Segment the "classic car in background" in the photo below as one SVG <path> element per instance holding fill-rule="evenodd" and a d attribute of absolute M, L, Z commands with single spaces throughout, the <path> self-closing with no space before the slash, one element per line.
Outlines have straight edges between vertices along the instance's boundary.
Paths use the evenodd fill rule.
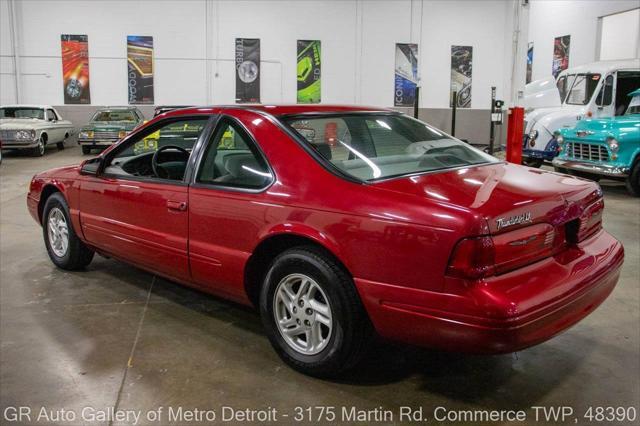
<path fill-rule="evenodd" d="M 53 107 L 44 105 L 8 105 L 0 107 L 0 139 L 2 143 L 2 149 L 11 149 L 28 150 L 34 156 L 43 156 L 47 145 L 57 144 L 58 149 L 63 149 L 65 140 L 74 133 L 74 127 L 70 121 L 62 119 L 60 115 Z"/>
<path fill-rule="evenodd" d="M 560 106 L 537 108 L 525 114 L 525 133 L 523 139 L 523 163 L 538 168 L 544 161 L 551 161 L 558 155 L 558 145 L 554 135 L 557 130 L 574 127 L 578 121 L 587 118 L 602 118 L 622 115 L 629 104 L 629 99 L 626 95 L 640 86 L 640 59 L 601 61 L 568 69 L 559 74 L 556 83 L 560 99 Z M 546 101 L 536 96 L 543 96 L 545 91 L 549 93 L 547 86 L 537 81 L 529 84 L 537 84 L 538 94 L 531 93 L 533 87 L 525 91 L 530 99 L 535 99 L 538 105 L 544 105 Z M 551 106 L 557 102 L 557 98 L 546 103 Z"/>
<path fill-rule="evenodd" d="M 93 148 L 104 148 L 113 144 L 124 137 L 134 129 L 144 122 L 144 115 L 135 107 L 107 107 L 98 109 L 89 122 L 81 128 L 78 134 L 78 144 L 81 145 L 83 154 L 89 154 Z"/>
<path fill-rule="evenodd" d="M 563 129 L 558 132 L 556 138 L 560 147 L 560 155 L 552 161 L 556 171 L 565 172 L 597 180 L 601 177 L 607 177 L 617 179 L 624 179 L 629 192 L 636 196 L 640 196 L 640 88 L 629 94 L 630 102 L 625 115 L 618 117 L 587 120 L 580 121 L 574 129 Z"/>

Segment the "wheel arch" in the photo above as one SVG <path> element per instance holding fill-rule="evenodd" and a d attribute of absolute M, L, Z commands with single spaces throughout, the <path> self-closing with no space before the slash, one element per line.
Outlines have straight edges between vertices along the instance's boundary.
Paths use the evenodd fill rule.
<path fill-rule="evenodd" d="M 273 231 L 264 236 L 254 249 L 251 255 L 245 264 L 244 275 L 244 288 L 248 298 L 254 306 L 258 306 L 260 290 L 263 282 L 262 280 L 270 264 L 278 255 L 291 248 L 302 246 L 310 246 L 314 247 L 337 262 L 345 271 L 350 276 L 352 276 L 347 266 L 340 255 L 337 245 L 323 235 L 306 232 L 278 231 Z"/>
<path fill-rule="evenodd" d="M 40 198 L 38 204 L 38 217 L 41 224 L 42 224 L 42 219 L 44 207 L 49 197 L 55 193 L 61 193 L 62 196 L 66 198 L 62 189 L 53 183 L 47 183 L 42 189 L 40 194 Z"/>
<path fill-rule="evenodd" d="M 44 138 L 45 145 L 48 141 L 48 136 L 47 132 L 43 130 L 43 131 L 40 132 L 40 134 L 39 138 Z"/>

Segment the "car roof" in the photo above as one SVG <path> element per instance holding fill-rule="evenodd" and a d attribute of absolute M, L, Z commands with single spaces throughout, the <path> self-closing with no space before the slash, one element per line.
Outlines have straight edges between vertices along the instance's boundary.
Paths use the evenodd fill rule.
<path fill-rule="evenodd" d="M 14 104 L 10 105 L 1 105 L 0 108 L 25 108 L 44 109 L 49 108 L 51 109 L 55 109 L 51 106 L 49 105 L 45 105 L 25 104 Z"/>
<path fill-rule="evenodd" d="M 628 96 L 632 97 L 635 96 L 640 96 L 640 88 L 637 89 L 629 93 Z"/>
<path fill-rule="evenodd" d="M 619 70 L 640 70 L 640 59 L 630 59 L 628 60 L 610 60 L 594 62 L 568 68 L 561 73 L 559 77 L 567 74 L 586 73 L 599 73 L 603 74 Z"/>
<path fill-rule="evenodd" d="M 224 105 L 214 106 L 192 107 L 168 111 L 165 116 L 184 115 L 196 113 L 218 113 L 225 110 L 251 110 L 264 112 L 276 116 L 306 114 L 311 114 L 316 113 L 321 114 L 338 113 L 361 112 L 397 112 L 387 108 L 366 106 L 348 105 L 296 105 L 298 104 L 282 105 L 252 104 L 245 104 L 241 105 Z"/>
<path fill-rule="evenodd" d="M 113 107 L 108 106 L 104 107 L 100 107 L 96 109 L 96 112 L 101 111 L 139 111 L 137 107 L 129 106 L 117 106 Z"/>

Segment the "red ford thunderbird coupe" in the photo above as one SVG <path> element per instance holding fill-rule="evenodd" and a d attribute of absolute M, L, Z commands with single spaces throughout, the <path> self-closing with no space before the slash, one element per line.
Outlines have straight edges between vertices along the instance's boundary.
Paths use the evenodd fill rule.
<path fill-rule="evenodd" d="M 582 319 L 606 299 L 616 284 L 624 257 L 622 245 L 602 228 L 603 197 L 598 184 L 586 180 L 502 162 L 422 122 L 393 111 L 360 107 L 328 106 L 224 106 L 175 110 L 158 116 L 97 157 L 79 165 L 46 171 L 33 177 L 27 200 L 30 212 L 43 229 L 44 243 L 54 265 L 72 271 L 88 266 L 96 252 L 129 263 L 169 279 L 228 299 L 258 307 L 269 339 L 280 356 L 295 369 L 317 376 L 335 375 L 354 365 L 364 355 L 373 336 L 453 351 L 500 353 L 519 350 L 549 339 Z"/>

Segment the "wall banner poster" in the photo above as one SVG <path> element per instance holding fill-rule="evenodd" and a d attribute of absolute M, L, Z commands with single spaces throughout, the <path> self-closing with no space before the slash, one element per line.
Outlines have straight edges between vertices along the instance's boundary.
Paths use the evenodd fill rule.
<path fill-rule="evenodd" d="M 527 84 L 531 82 L 532 80 L 532 73 L 533 51 L 533 42 L 529 42 L 528 45 L 527 53 L 526 72 L 526 82 Z"/>
<path fill-rule="evenodd" d="M 127 35 L 127 66 L 128 100 L 129 104 L 154 104 L 154 74 L 153 51 L 153 37 L 149 36 L 141 36 Z"/>
<path fill-rule="evenodd" d="M 65 104 L 90 104 L 90 90 L 88 40 L 88 35 L 72 35 L 62 34 L 61 37 L 63 87 L 64 101 Z"/>
<path fill-rule="evenodd" d="M 450 106 L 453 107 L 453 91 L 457 92 L 457 108 L 470 108 L 472 100 L 472 66 L 473 46 L 451 46 L 451 75 L 450 98 Z"/>
<path fill-rule="evenodd" d="M 253 39 L 235 38 L 235 56 L 236 78 L 236 103 L 260 103 L 260 39 Z"/>
<path fill-rule="evenodd" d="M 297 40 L 297 103 L 306 104 L 321 102 L 321 41 L 317 40 Z"/>
<path fill-rule="evenodd" d="M 410 44 L 396 43 L 395 58 L 394 104 L 394 106 L 413 106 L 415 101 L 415 94 L 418 81 L 418 44 Z"/>
<path fill-rule="evenodd" d="M 555 78 L 560 74 L 560 72 L 568 68 L 569 63 L 570 45 L 570 35 L 566 35 L 554 38 L 554 48 L 552 68 L 552 73 Z"/>

